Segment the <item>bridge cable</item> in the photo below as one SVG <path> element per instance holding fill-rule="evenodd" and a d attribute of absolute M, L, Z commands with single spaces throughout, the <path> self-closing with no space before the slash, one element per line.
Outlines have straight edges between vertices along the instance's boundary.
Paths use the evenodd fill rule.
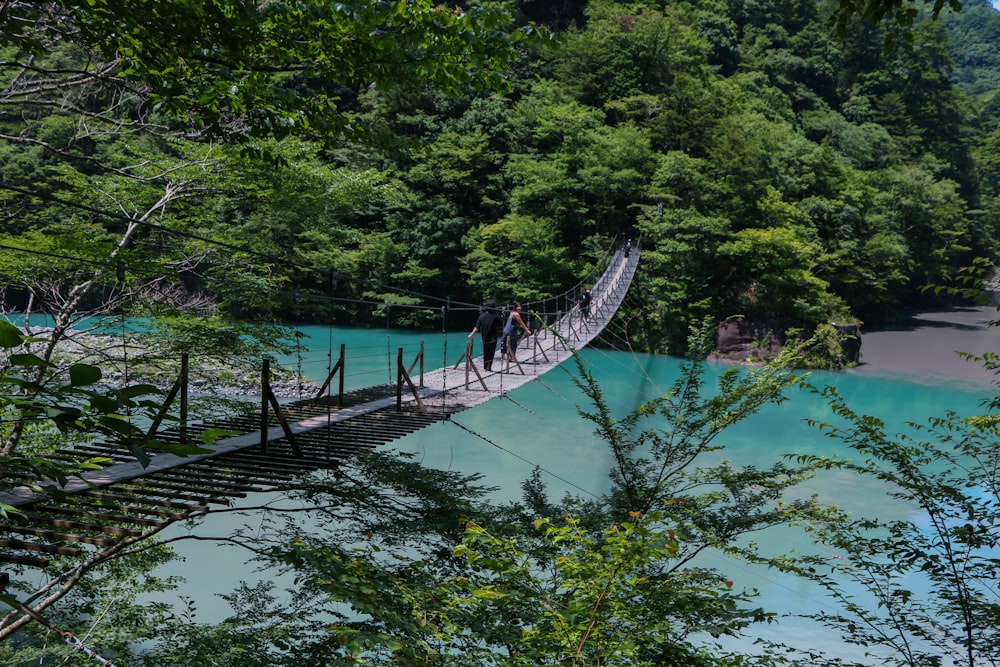
<path fill-rule="evenodd" d="M 528 459 L 494 442 L 485 436 L 455 420 L 453 415 L 449 415 L 447 421 L 457 426 L 468 433 L 482 440 L 488 444 L 538 469 L 543 471 L 567 485 L 577 489 L 581 492 L 596 499 L 600 497 L 596 494 L 588 490 Z"/>
<path fill-rule="evenodd" d="M 6 586 L 10 576 L 4 572 L 0 581 L 0 598 L 6 603 L 19 609 L 33 620 L 62 637 L 66 644 L 90 658 L 95 660 L 105 667 L 116 667 L 112 661 L 101 656 L 84 644 L 82 640 L 77 637 L 71 632 L 62 630 L 49 620 L 27 605 L 17 600 L 14 596 L 7 593 Z"/>
<path fill-rule="evenodd" d="M 510 397 L 510 395 L 506 393 L 502 393 L 500 397 L 509 401 L 524 411 L 534 416 L 543 421 L 547 421 L 543 416 L 536 412 L 532 410 L 523 404 Z"/>

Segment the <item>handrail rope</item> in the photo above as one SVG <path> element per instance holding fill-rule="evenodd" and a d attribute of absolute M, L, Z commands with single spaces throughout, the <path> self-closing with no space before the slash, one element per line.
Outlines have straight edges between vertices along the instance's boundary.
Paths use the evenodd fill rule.
<path fill-rule="evenodd" d="M 123 371 L 123 386 L 129 386 L 129 368 L 128 341 L 126 333 L 126 324 L 124 310 L 120 317 L 121 327 L 121 336 Z M 132 409 L 130 405 L 126 412 L 130 424 L 132 421 Z"/>
<path fill-rule="evenodd" d="M 296 374 L 298 389 L 298 396 L 299 400 L 302 400 L 304 391 L 303 376 L 303 355 L 300 338 L 296 338 L 296 355 L 297 361 Z"/>
<path fill-rule="evenodd" d="M 10 246 L 5 244 L 0 244 L 0 249 L 7 250 L 46 257 L 65 260 L 81 264 L 87 264 L 109 269 L 117 266 L 117 263 L 106 262 L 78 257 L 73 257 L 61 254 L 14 246 Z"/>
<path fill-rule="evenodd" d="M 334 343 L 333 328 L 332 320 L 328 328 L 328 341 L 327 354 L 326 383 L 327 393 L 326 397 L 327 409 L 327 429 L 326 434 L 330 437 L 332 425 L 333 403 L 332 399 L 333 361 L 333 347 Z M 342 387 L 345 374 L 345 369 L 342 364 L 339 371 L 341 375 L 341 387 Z M 338 401 L 342 401 L 342 397 L 338 390 Z M 328 453 L 330 448 L 323 447 Z"/>
<path fill-rule="evenodd" d="M 551 393 L 558 398 L 567 403 L 576 407 L 576 404 L 564 395 L 556 390 L 551 386 L 545 382 L 539 377 L 534 380 Z"/>
<path fill-rule="evenodd" d="M 387 351 L 387 362 L 388 380 L 392 384 L 392 370 L 391 329 L 391 306 L 414 309 L 427 309 L 431 307 L 414 304 L 394 304 L 387 301 L 381 303 L 356 300 L 352 300 L 356 303 L 368 303 L 372 305 L 384 305 L 386 309 Z M 616 251 L 612 247 L 607 250 L 601 259 L 601 263 L 608 262 L 602 277 L 595 286 L 605 283 L 604 276 L 615 264 L 612 260 Z M 527 302 L 544 306 L 550 303 L 558 303 L 559 299 L 575 294 L 576 285 L 560 294 L 537 302 Z M 298 377 L 302 378 L 302 348 L 301 341 L 296 339 L 296 353 Z M 450 299 L 447 307 L 441 307 L 443 334 L 447 337 L 447 331 L 445 318 L 451 305 Z M 301 290 L 278 290 L 279 294 L 283 293 L 290 294 L 298 303 L 302 298 Z M 536 311 L 528 313 L 540 318 L 542 322 L 547 321 L 550 313 L 544 308 L 540 313 Z M 308 294 L 307 298 L 320 299 L 336 299 L 336 297 L 328 297 L 324 295 Z M 446 340 L 443 347 L 445 360 L 447 366 L 447 345 Z M 558 317 L 561 311 L 557 308 L 554 314 Z M 362 372 L 351 376 L 365 375 L 369 373 Z M 122 335 L 124 344 L 125 331 Z M 577 284 L 583 284 L 587 279 Z M 300 380 L 300 394 L 302 388 Z M 328 356 L 333 353 L 328 351 Z M 119 270 L 122 264 L 118 264 Z M 73 258 L 62 256 L 67 259 Z M 568 316 L 563 314 L 564 319 Z M 567 314 L 570 309 L 568 305 Z M 480 306 L 475 307 L 481 310 Z"/>
<path fill-rule="evenodd" d="M 384 304 L 385 306 L 385 312 L 386 348 L 386 362 L 387 360 L 386 370 L 388 374 L 388 384 L 393 384 L 392 365 L 391 334 L 391 324 L 390 320 L 391 306 L 387 300 Z"/>
<path fill-rule="evenodd" d="M 380 303 L 368 302 L 372 305 L 383 305 L 386 309 L 386 321 L 387 341 L 386 346 L 388 383 L 392 384 L 391 313 L 391 307 L 430 310 L 432 306 L 427 306 L 415 304 L 396 304 L 385 301 Z M 601 289 L 607 281 L 603 279 L 611 269 L 619 265 L 614 259 L 618 251 L 612 245 L 605 253 L 601 259 L 601 263 L 608 262 L 599 280 L 594 283 L 595 290 Z M 447 367 L 447 336 L 446 317 L 452 305 L 450 298 L 445 306 L 441 306 L 442 318 L 442 333 L 445 338 L 442 346 L 444 363 Z M 578 285 L 582 285 L 586 281 L 582 281 L 577 285 L 560 294 L 538 302 L 527 302 L 531 304 L 539 304 L 543 306 L 551 302 L 558 304 L 559 299 L 575 294 Z M 529 317 L 534 316 L 543 322 L 547 321 L 550 314 L 559 316 L 561 312 L 558 308 L 553 314 L 544 309 L 540 312 L 529 308 Z M 296 302 L 300 302 L 303 296 L 300 290 L 286 291 L 279 290 L 278 293 L 289 293 L 295 298 Z M 318 300 L 328 300 L 337 298 L 319 294 L 307 294 L 306 297 Z M 562 314 L 562 319 L 566 319 L 571 308 L 569 305 L 566 312 Z M 298 369 L 302 367 L 301 353 L 299 349 Z M 615 289 L 622 276 L 618 276 L 614 281 Z M 505 306 L 501 312 L 506 312 Z M 481 311 L 480 306 L 475 307 Z M 427 351 L 425 347 L 425 356 Z"/>
<path fill-rule="evenodd" d="M 242 247 L 164 226 L 145 220 L 138 220 L 131 216 L 111 212 L 74 201 L 65 200 L 50 193 L 31 192 L 23 188 L 4 183 L 0 187 L 15 192 L 36 197 L 72 208 L 84 210 L 115 221 L 122 221 L 161 231 L 179 237 L 195 240 L 214 246 L 263 258 L 284 266 L 290 266 L 315 272 L 325 276 L 329 274 L 329 270 L 321 270 L 316 267 L 293 261 L 287 258 Z M 374 287 L 386 288 L 397 293 L 418 297 L 439 302 L 443 301 L 450 302 L 450 299 L 432 296 L 355 277 L 337 272 L 337 278 Z M 66 256 L 59 256 L 65 260 L 85 262 L 111 268 L 111 264 L 98 263 L 91 260 L 75 259 Z M 6 245 L 11 250 L 29 252 L 33 251 Z M 618 234 L 614 236 L 611 248 L 617 247 Z M 582 282 L 562 294 L 567 294 L 579 288 Z M 614 251 L 609 248 L 605 253 L 603 260 Z M 592 271 L 584 280 L 588 280 L 596 273 Z M 469 306 L 476 306 L 476 304 L 463 304 Z M 556 295 L 557 299 L 564 295 Z"/>

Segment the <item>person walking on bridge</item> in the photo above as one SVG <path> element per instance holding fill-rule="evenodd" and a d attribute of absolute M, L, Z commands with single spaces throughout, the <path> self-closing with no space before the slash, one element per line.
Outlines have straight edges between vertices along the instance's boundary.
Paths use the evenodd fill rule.
<path fill-rule="evenodd" d="M 521 313 L 522 305 L 516 301 L 503 330 L 503 351 L 507 356 L 509 361 L 516 361 L 516 350 L 520 336 L 520 332 L 522 328 L 526 335 L 530 336 L 531 332 L 521 317 Z"/>
<path fill-rule="evenodd" d="M 468 336 L 471 340 L 478 331 L 481 335 L 483 350 L 483 366 L 486 371 L 491 371 L 497 347 L 499 325 L 501 317 L 495 310 L 496 302 L 491 299 L 486 302 L 486 307 L 479 316 L 472 331 Z"/>
<path fill-rule="evenodd" d="M 583 321 L 587 321 L 590 316 L 590 310 L 592 299 L 592 295 L 588 287 L 584 286 L 578 301 L 578 307 Z"/>

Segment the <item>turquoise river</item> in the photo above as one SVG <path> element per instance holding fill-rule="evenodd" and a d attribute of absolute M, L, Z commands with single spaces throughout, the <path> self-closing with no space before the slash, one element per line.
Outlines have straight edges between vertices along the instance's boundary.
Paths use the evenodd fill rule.
<path fill-rule="evenodd" d="M 455 417 L 390 444 L 391 448 L 414 453 L 425 466 L 482 474 L 500 499 L 517 499 L 521 482 L 538 466 L 554 497 L 567 493 L 593 497 L 608 489 L 609 452 L 594 435 L 589 423 L 578 416 L 578 406 L 587 406 L 572 380 L 570 363 L 517 390 Z M 955 354 L 956 349 L 979 354 L 1000 349 L 999 333 L 977 323 L 991 313 L 981 310 L 959 316 L 914 320 L 908 328 L 864 336 L 862 366 L 842 372 L 812 372 L 811 384 L 834 386 L 856 410 L 883 418 L 891 431 L 907 431 L 907 422 L 921 422 L 950 410 L 965 414 L 982 412 L 982 402 L 994 392 L 989 375 Z M 389 366 L 401 346 L 408 364 L 423 340 L 428 369 L 456 362 L 464 348 L 466 332 L 426 334 L 379 330 L 333 329 L 318 326 L 301 328 L 305 336 L 299 351 L 278 361 L 320 383 L 341 343 L 347 347 L 347 388 L 388 382 L 395 377 Z M 725 449 L 710 456 L 742 465 L 767 466 L 789 453 L 848 454 L 804 420 L 832 420 L 827 403 L 810 393 L 793 389 L 784 403 L 769 406 L 726 433 L 721 441 Z M 682 366 L 676 358 L 586 348 L 581 357 L 597 379 L 613 410 L 622 415 L 669 388 Z M 217 594 L 229 592 L 237 582 L 267 576 L 244 564 L 239 551 L 192 540 L 179 544 L 185 560 L 175 570 L 188 581 L 176 595 L 196 599 L 200 621 L 222 620 L 230 610 Z M 702 564 L 718 567 L 738 586 L 760 590 L 759 603 L 766 609 L 792 614 L 828 608 L 820 592 L 806 582 L 710 554 Z M 831 473 L 814 480 L 802 493 L 818 492 L 820 498 L 859 515 L 878 507 L 882 518 L 911 511 L 887 501 L 882 489 Z M 754 635 L 796 640 L 834 655 L 863 659 L 829 631 L 793 617 L 754 629 Z M 763 537 L 769 550 L 815 552 L 817 548 L 799 533 L 775 530 Z M 709 364 L 710 387 L 726 366 Z M 215 535 L 225 532 L 209 518 L 201 528 Z"/>

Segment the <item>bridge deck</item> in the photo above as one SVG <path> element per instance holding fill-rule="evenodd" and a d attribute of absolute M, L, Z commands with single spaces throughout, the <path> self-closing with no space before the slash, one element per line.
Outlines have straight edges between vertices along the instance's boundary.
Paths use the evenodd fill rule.
<path fill-rule="evenodd" d="M 403 390 L 397 410 L 397 389 L 394 383 L 350 393 L 342 407 L 331 396 L 282 406 L 295 443 L 289 441 L 282 426 L 272 417 L 263 447 L 258 413 L 188 427 L 184 435 L 189 439 L 212 427 L 243 433 L 215 441 L 209 454 L 183 457 L 170 454 L 157 455 L 144 467 L 127 453 L 98 445 L 74 449 L 74 455 L 107 456 L 114 462 L 101 470 L 86 472 L 59 488 L 58 497 L 39 491 L 38 484 L 25 484 L 0 493 L 0 502 L 24 509 L 26 518 L 12 517 L 0 524 L 0 561 L 39 567 L 47 565 L 44 555 L 77 554 L 81 548 L 66 543 L 108 546 L 113 540 L 157 530 L 167 523 L 208 511 L 211 504 L 229 504 L 232 498 L 271 489 L 305 472 L 335 466 L 347 456 L 393 441 L 453 414 L 482 404 L 526 384 L 564 362 L 599 335 L 621 305 L 639 261 L 637 249 L 629 260 L 617 254 L 600 280 L 592 288 L 591 316 L 584 322 L 575 309 L 520 342 L 516 361 L 494 362 L 494 372 L 482 371 L 482 357 L 462 358 L 457 364 L 424 373 L 422 386 L 413 391 Z M 159 433 L 161 440 L 181 440 L 178 432 Z"/>

